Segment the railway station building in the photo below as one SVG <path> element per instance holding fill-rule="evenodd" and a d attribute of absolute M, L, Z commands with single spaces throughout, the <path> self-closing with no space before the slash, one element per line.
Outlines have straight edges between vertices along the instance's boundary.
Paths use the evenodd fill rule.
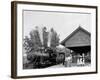
<path fill-rule="evenodd" d="M 67 37 L 61 42 L 62 45 L 66 47 L 66 48 L 70 50 L 70 54 L 72 55 L 72 60 L 73 58 L 72 62 L 74 63 L 77 63 L 77 59 L 78 59 L 83 56 L 84 56 L 85 63 L 89 63 L 90 65 L 91 61 L 91 36 L 90 32 L 89 32 L 81 27 L 79 27 L 74 31 Z"/>

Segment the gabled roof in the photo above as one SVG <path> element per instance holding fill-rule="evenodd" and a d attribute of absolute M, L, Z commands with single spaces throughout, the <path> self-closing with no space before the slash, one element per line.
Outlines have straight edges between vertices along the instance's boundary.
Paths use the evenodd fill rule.
<path fill-rule="evenodd" d="M 60 44 L 65 45 L 65 42 L 70 38 L 73 36 L 74 36 L 74 34 L 81 30 L 82 31 L 89 35 L 90 36 L 91 35 L 90 32 L 89 32 L 81 27 L 80 26 L 67 37 L 62 41 L 61 42 Z"/>

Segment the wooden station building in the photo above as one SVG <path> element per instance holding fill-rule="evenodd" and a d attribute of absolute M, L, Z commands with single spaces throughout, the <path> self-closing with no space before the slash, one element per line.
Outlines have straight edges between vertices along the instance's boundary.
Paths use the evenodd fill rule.
<path fill-rule="evenodd" d="M 68 37 L 64 39 L 61 43 L 63 45 L 67 48 L 71 50 L 70 52 L 73 52 L 70 54 L 74 55 L 72 54 L 77 55 L 79 55 L 77 54 L 82 55 L 84 53 L 85 56 L 88 56 L 88 59 L 90 59 L 91 52 L 91 34 L 87 31 L 81 27 L 78 27 L 76 30 L 71 33 Z M 90 61 L 92 60 L 88 60 Z"/>

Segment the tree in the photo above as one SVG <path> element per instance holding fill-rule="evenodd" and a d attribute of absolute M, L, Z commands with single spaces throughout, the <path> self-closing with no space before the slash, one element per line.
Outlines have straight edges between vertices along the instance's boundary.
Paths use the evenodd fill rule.
<path fill-rule="evenodd" d="M 26 53 L 28 53 L 33 50 L 34 50 L 34 46 L 33 48 L 34 44 L 31 39 L 28 38 L 28 36 L 25 36 L 23 44 L 24 50 L 25 48 Z"/>
<path fill-rule="evenodd" d="M 33 51 L 35 51 L 41 46 L 41 42 L 39 36 L 39 32 L 38 34 L 37 26 L 34 30 L 30 31 L 30 32 L 29 36 L 30 34 L 29 38 L 28 36 L 25 36 L 23 43 L 23 46 L 26 52 L 29 53 Z"/>

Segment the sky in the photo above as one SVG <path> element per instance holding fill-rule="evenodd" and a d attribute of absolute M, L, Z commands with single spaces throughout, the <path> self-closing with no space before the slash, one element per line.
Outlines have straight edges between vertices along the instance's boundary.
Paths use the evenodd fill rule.
<path fill-rule="evenodd" d="M 60 36 L 60 42 L 63 40 L 69 35 L 76 29 L 80 26 L 89 32 L 91 32 L 91 14 L 87 13 L 83 13 L 67 12 L 51 12 L 47 11 L 49 12 L 45 11 L 34 11 L 24 10 L 23 13 L 23 30 L 24 36 L 29 36 L 30 31 L 35 28 L 35 26 L 43 27 L 45 26 L 49 32 L 50 28 L 54 28 L 54 29 Z"/>

